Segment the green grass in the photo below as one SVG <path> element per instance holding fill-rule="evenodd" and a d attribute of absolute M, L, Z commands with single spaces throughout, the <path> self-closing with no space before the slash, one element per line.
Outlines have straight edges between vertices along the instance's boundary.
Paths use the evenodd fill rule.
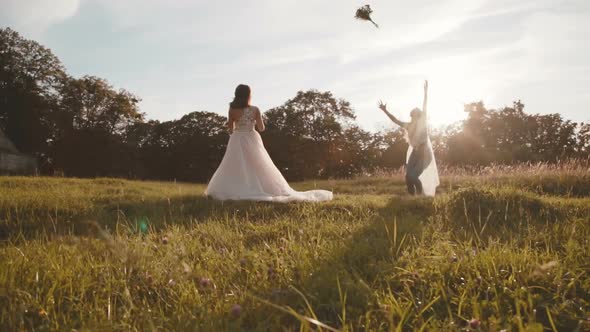
<path fill-rule="evenodd" d="M 590 176 L 588 169 L 550 170 L 479 175 L 455 175 L 444 177 L 436 199 L 407 197 L 402 177 L 365 177 L 349 180 L 308 182 L 293 184 L 298 189 L 324 188 L 335 190 L 335 201 L 320 204 L 302 203 L 279 204 L 246 202 L 218 202 L 202 197 L 203 185 L 105 179 L 83 180 L 79 179 L 0 177 L 0 320 L 3 330 L 195 330 L 200 331 L 275 330 L 418 331 L 444 330 L 525 331 L 590 331 Z"/>

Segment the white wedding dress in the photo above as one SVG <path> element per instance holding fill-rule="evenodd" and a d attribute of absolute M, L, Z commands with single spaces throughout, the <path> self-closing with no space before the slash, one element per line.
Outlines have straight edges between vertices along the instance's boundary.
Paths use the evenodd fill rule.
<path fill-rule="evenodd" d="M 264 146 L 260 135 L 255 129 L 255 122 L 256 108 L 250 107 L 244 109 L 243 115 L 235 124 L 235 128 L 229 139 L 225 154 L 218 168 L 211 179 L 205 192 L 206 195 L 219 200 L 247 200 L 280 202 L 303 201 L 315 202 L 332 200 L 333 196 L 332 192 L 324 190 L 315 190 L 299 192 L 291 188 L 271 159 Z"/>

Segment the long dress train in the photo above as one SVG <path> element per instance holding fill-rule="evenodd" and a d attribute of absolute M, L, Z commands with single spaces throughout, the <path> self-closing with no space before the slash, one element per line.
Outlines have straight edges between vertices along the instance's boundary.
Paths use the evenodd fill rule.
<path fill-rule="evenodd" d="M 243 116 L 236 122 L 236 127 L 229 140 L 226 151 L 221 163 L 208 184 L 205 194 L 219 200 L 247 200 L 281 202 L 300 201 L 308 201 L 315 202 L 333 200 L 332 192 L 325 190 L 315 190 L 299 192 L 291 188 L 271 159 L 266 150 L 259 134 L 254 128 L 255 124 L 255 107 L 244 108 Z"/>

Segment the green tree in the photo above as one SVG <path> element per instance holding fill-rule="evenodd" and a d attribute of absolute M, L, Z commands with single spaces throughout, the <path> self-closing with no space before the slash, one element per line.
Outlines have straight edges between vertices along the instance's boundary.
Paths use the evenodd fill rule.
<path fill-rule="evenodd" d="M 556 161 L 562 159 L 577 157 L 579 148 L 576 147 L 579 140 L 577 133 L 578 123 L 563 119 L 558 113 L 545 115 L 535 114 L 531 115 L 524 112 L 524 105 L 519 100 L 511 107 L 505 107 L 498 110 L 487 110 L 482 102 L 466 104 L 465 109 L 469 114 L 464 124 L 448 134 L 446 146 L 447 150 L 446 161 L 452 164 L 476 164 L 485 165 L 491 163 L 510 163 L 530 161 Z"/>
<path fill-rule="evenodd" d="M 408 149 L 408 145 L 405 139 L 403 130 L 398 128 L 379 134 L 379 141 L 381 142 L 380 153 L 380 157 L 377 165 L 380 169 L 391 170 L 397 169 L 405 165 L 406 159 L 406 154 Z"/>
<path fill-rule="evenodd" d="M 31 153 L 44 154 L 50 141 L 52 129 L 51 114 L 56 108 L 59 89 L 65 76 L 64 68 L 58 58 L 48 49 L 34 41 L 25 39 L 15 31 L 9 28 L 0 29 L 0 125 L 5 133 L 15 144 L 20 151 Z"/>
<path fill-rule="evenodd" d="M 139 99 L 129 92 L 123 89 L 116 90 L 104 79 L 92 76 L 85 76 L 79 79 L 68 78 L 60 91 L 60 117 L 62 130 L 99 129 L 109 134 L 120 134 L 130 125 L 143 119 L 143 115 L 139 110 L 138 105 Z"/>
<path fill-rule="evenodd" d="M 215 113 L 207 112 L 192 112 L 173 122 L 169 135 L 173 144 L 171 148 L 171 167 L 172 175 L 177 179 L 205 182 L 210 178 L 222 159 L 229 136 L 225 124 L 227 119 Z"/>
<path fill-rule="evenodd" d="M 228 136 L 225 125 L 226 119 L 218 114 L 207 112 L 192 112 L 177 120 L 164 122 L 152 121 L 145 123 L 137 123 L 128 128 L 125 140 L 133 149 L 136 153 L 133 173 L 138 177 L 170 180 L 175 179 L 185 181 L 197 181 L 204 182 L 209 180 L 222 158 L 228 140 Z"/>
<path fill-rule="evenodd" d="M 54 114 L 55 127 L 54 134 L 56 138 L 51 150 L 55 167 L 64 171 L 66 175 L 85 176 L 129 176 L 130 155 L 128 149 L 123 140 L 126 129 L 133 124 L 143 121 L 143 114 L 139 112 L 137 104 L 139 100 L 132 94 L 122 89 L 116 91 L 105 79 L 89 76 L 85 76 L 79 79 L 67 78 L 59 90 L 60 96 L 59 111 Z"/>
<path fill-rule="evenodd" d="M 320 92 L 316 90 L 299 91 L 295 97 L 287 101 L 281 106 L 271 109 L 265 113 L 267 128 L 265 135 L 267 147 L 271 156 L 277 165 L 289 179 L 298 179 L 333 176 L 341 161 L 339 149 L 346 149 L 342 146 L 344 130 L 350 126 L 355 117 L 349 102 L 334 97 L 331 92 Z"/>
<path fill-rule="evenodd" d="M 590 123 L 581 123 L 579 130 L 577 134 L 577 147 L 576 149 L 577 153 L 577 157 L 585 159 L 590 159 Z"/>

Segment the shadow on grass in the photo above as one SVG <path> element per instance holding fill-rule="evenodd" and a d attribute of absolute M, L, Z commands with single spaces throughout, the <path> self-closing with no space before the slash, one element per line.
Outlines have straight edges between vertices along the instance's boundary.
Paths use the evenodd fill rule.
<path fill-rule="evenodd" d="M 171 225 L 189 225 L 211 221 L 236 220 L 258 223 L 270 223 L 282 218 L 293 219 L 302 214 L 319 216 L 330 215 L 336 218 L 362 212 L 363 206 L 358 206 L 353 202 L 345 200 L 323 204 L 294 202 L 285 204 L 281 203 L 245 201 L 219 201 L 200 195 L 183 195 L 169 198 L 142 200 L 137 199 L 118 202 L 107 200 L 96 200 L 93 207 L 83 211 L 70 209 L 12 209 L 0 211 L 0 240 L 17 239 L 50 238 L 54 236 L 67 235 L 95 236 L 95 227 L 89 227 L 89 223 L 99 226 L 110 232 L 119 231 L 138 233 L 160 230 Z"/>
<path fill-rule="evenodd" d="M 447 307 L 457 305 L 442 299 L 432 304 L 431 310 L 426 313 L 421 312 L 426 303 L 420 303 L 416 298 L 416 304 L 412 304 L 413 297 L 426 299 L 426 295 L 419 292 L 428 292 L 428 281 L 421 280 L 400 262 L 398 258 L 412 241 L 412 237 L 417 236 L 438 216 L 434 200 L 402 197 L 390 199 L 385 207 L 376 210 L 374 215 L 357 231 L 344 240 L 342 244 L 327 257 L 316 262 L 316 266 L 306 271 L 294 271 L 292 281 L 282 288 L 259 289 L 255 295 L 258 299 L 253 298 L 243 306 L 250 309 L 239 325 L 228 316 L 218 316 L 213 319 L 246 330 L 254 330 L 263 329 L 269 326 L 280 327 L 286 330 L 297 330 L 302 325 L 307 325 L 308 330 L 314 330 L 318 327 L 309 321 L 301 320 L 303 316 L 311 318 L 335 328 L 351 327 L 355 330 L 387 330 L 401 324 L 404 331 L 427 325 L 430 317 L 443 322 L 448 316 Z M 404 314 L 391 309 L 391 303 L 379 303 L 385 297 L 394 298 L 393 294 L 413 294 L 406 309 L 411 313 L 411 318 L 404 322 Z M 278 308 L 292 308 L 299 317 Z M 548 326 L 547 321 L 539 317 L 538 321 Z M 536 205 L 529 206 L 524 204 L 524 208 L 537 209 Z M 414 282 L 421 285 L 415 289 L 411 286 Z M 460 324 L 467 324 L 458 317 L 455 317 Z"/>
<path fill-rule="evenodd" d="M 199 195 L 185 195 L 171 198 L 117 202 L 107 201 L 96 201 L 94 208 L 84 211 L 63 209 L 47 210 L 26 210 L 12 209 L 8 211 L 0 211 L 0 215 L 5 215 L 0 220 L 0 239 L 4 240 L 17 237 L 27 238 L 48 237 L 67 234 L 80 235 L 94 235 L 94 228 L 88 226 L 89 222 L 95 223 L 108 230 L 124 228 L 130 231 L 142 232 L 157 231 L 168 225 L 174 224 L 187 225 L 214 219 L 247 218 L 257 220 L 268 220 L 291 213 L 294 206 L 289 204 L 261 203 L 242 201 L 235 201 L 221 202 Z"/>
<path fill-rule="evenodd" d="M 405 278 L 411 283 L 420 281 L 397 260 L 407 246 L 414 242 L 413 237 L 418 236 L 433 222 L 444 229 L 453 233 L 452 237 L 469 242 L 478 241 L 483 249 L 490 239 L 514 241 L 534 228 L 542 229 L 549 223 L 557 223 L 587 215 L 590 208 L 582 206 L 585 201 L 574 199 L 567 200 L 539 198 L 529 192 L 511 191 L 491 191 L 484 189 L 473 189 L 434 199 L 401 196 L 390 199 L 385 207 L 376 210 L 373 216 L 363 226 L 348 237 L 328 257 L 315 262 L 316 266 L 307 271 L 294 271 L 293 278 L 286 289 L 270 289 L 254 295 L 269 303 L 263 305 L 254 299 L 250 305 L 255 309 L 243 324 L 245 329 L 256 329 L 265 326 L 282 326 L 288 329 L 297 329 L 302 323 L 312 329 L 318 328 L 309 322 L 302 321 L 301 316 L 310 317 L 335 328 L 351 327 L 355 329 L 386 330 L 399 324 L 416 327 L 426 324 L 429 315 L 441 315 L 437 320 L 448 319 L 446 308 L 454 305 L 441 300 L 431 306 L 437 310 L 425 315 L 414 315 L 414 323 L 404 322 L 404 314 L 385 308 L 378 300 L 388 294 L 380 294 L 375 291 L 412 294 L 415 290 L 405 292 L 407 285 Z M 292 308 L 299 314 L 300 318 L 267 304 Z M 479 218 L 484 212 L 489 227 L 482 230 Z M 391 279 L 392 274 L 403 277 Z M 420 308 L 407 308 L 419 312 Z M 477 222 L 480 228 L 470 225 Z M 427 290 L 427 286 L 419 289 Z"/>
<path fill-rule="evenodd" d="M 387 288 L 377 285 L 382 282 L 384 275 L 392 273 L 397 266 L 395 258 L 402 254 L 405 247 L 412 241 L 412 237 L 419 234 L 434 212 L 433 199 L 403 196 L 390 199 L 385 207 L 376 210 L 372 218 L 358 231 L 352 234 L 328 257 L 318 262 L 316 266 L 308 271 L 294 271 L 290 287 L 286 289 L 269 289 L 266 294 L 255 294 L 258 298 L 284 308 L 290 307 L 301 315 L 316 319 L 325 324 L 338 328 L 350 324 L 356 328 L 383 329 L 384 325 L 370 326 L 378 321 L 382 323 L 388 320 L 373 290 Z M 308 322 L 302 322 L 294 316 L 269 305 L 262 305 L 253 299 L 251 306 L 257 309 L 249 314 L 248 319 L 242 322 L 242 329 L 255 329 L 267 326 L 281 326 L 286 329 L 298 329 L 301 324 L 306 325 L 313 330 L 318 327 Z M 346 317 L 355 321 L 343 321 L 344 313 Z"/>

